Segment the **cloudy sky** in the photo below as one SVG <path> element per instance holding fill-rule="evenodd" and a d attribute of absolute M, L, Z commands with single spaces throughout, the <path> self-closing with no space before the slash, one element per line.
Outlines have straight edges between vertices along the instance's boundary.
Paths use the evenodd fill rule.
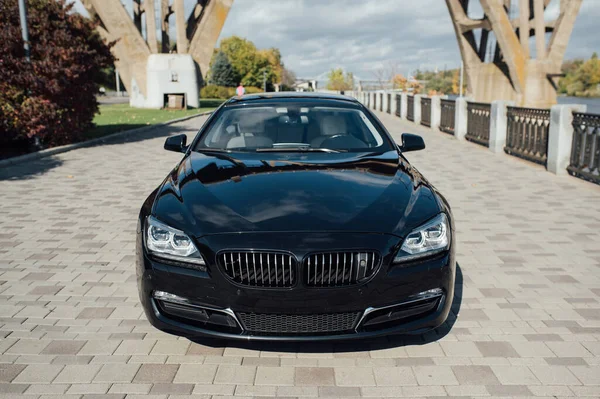
<path fill-rule="evenodd" d="M 416 69 L 455 68 L 460 64 L 460 57 L 450 17 L 444 0 L 235 0 L 220 38 L 236 34 L 252 40 L 259 48 L 276 47 L 281 50 L 285 64 L 299 77 L 308 78 L 324 77 L 324 73 L 334 67 L 341 67 L 364 80 L 376 79 L 376 71 L 395 65 L 402 74 L 408 74 Z M 600 18 L 600 0 L 584 0 L 567 51 L 567 58 L 583 57 L 587 58 L 595 51 L 600 52 L 598 25 Z M 546 14 L 549 19 L 557 12 L 558 0 L 553 0 Z M 469 15 L 476 17 L 481 13 L 480 8 L 474 6 Z M 195 0 L 186 0 L 186 6 L 190 9 Z"/>

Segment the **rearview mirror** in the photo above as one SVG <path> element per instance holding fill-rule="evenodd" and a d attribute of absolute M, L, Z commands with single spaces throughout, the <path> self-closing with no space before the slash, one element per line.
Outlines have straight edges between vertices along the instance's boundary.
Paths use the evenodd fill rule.
<path fill-rule="evenodd" d="M 169 151 L 180 152 L 185 152 L 187 149 L 186 144 L 187 140 L 187 136 L 184 134 L 181 134 L 173 136 L 167 138 L 164 145 L 164 149 Z"/>
<path fill-rule="evenodd" d="M 418 135 L 406 133 L 403 133 L 401 137 L 402 137 L 402 143 L 399 147 L 400 151 L 404 152 L 415 151 L 421 150 L 425 148 L 425 144 L 423 138 Z"/>

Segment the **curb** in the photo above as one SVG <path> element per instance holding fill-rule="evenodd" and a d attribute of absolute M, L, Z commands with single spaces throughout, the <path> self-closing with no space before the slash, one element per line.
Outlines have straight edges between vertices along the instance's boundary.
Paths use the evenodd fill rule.
<path fill-rule="evenodd" d="M 32 153 L 14 157 L 3 160 L 0 160 L 0 167 L 10 166 L 19 164 L 67 152 L 77 149 L 92 146 L 96 144 L 145 132 L 158 128 L 185 121 L 194 118 L 209 115 L 213 112 L 212 111 L 191 115 L 161 123 L 143 127 L 123 131 L 97 138 L 85 141 L 47 149 Z"/>

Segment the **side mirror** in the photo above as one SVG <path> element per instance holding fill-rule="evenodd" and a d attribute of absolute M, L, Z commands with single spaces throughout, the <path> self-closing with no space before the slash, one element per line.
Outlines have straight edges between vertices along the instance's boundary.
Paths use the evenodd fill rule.
<path fill-rule="evenodd" d="M 164 145 L 164 149 L 169 151 L 180 152 L 185 152 L 187 149 L 186 144 L 187 140 L 187 136 L 184 134 L 181 134 L 173 136 L 167 138 Z"/>
<path fill-rule="evenodd" d="M 402 145 L 399 146 L 400 151 L 404 152 L 415 151 L 421 150 L 425 148 L 425 144 L 423 138 L 418 135 L 406 133 L 403 133 L 401 137 L 402 137 Z"/>

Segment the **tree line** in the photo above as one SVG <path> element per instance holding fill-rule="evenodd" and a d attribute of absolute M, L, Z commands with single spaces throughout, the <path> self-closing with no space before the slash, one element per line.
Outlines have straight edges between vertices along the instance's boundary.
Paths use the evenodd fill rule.
<path fill-rule="evenodd" d="M 219 47 L 213 53 L 207 78 L 208 85 L 202 89 L 201 97 L 208 98 L 225 98 L 233 95 L 235 87 L 241 84 L 246 87 L 246 92 L 252 92 L 273 91 L 278 84 L 280 90 L 290 90 L 296 79 L 294 73 L 285 67 L 280 51 L 278 48 L 258 49 L 252 41 L 236 36 L 232 36 L 221 40 Z"/>
<path fill-rule="evenodd" d="M 559 80 L 558 87 L 559 94 L 565 94 L 570 96 L 589 97 L 600 97 L 600 61 L 596 52 L 594 52 L 589 60 L 577 59 L 567 61 L 563 63 L 562 72 L 566 75 Z"/>

